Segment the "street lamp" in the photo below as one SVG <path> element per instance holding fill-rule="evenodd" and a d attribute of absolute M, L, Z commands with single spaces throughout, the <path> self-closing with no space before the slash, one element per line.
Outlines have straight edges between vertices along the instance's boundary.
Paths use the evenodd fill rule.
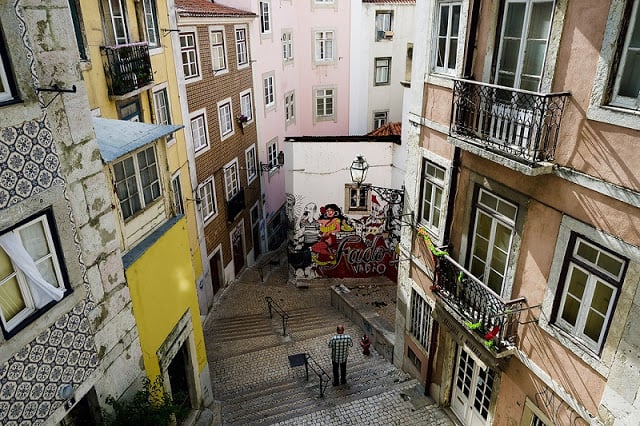
<path fill-rule="evenodd" d="M 364 182 L 369 166 L 369 165 L 363 155 L 359 154 L 353 161 L 350 167 L 351 180 L 356 184 L 358 188 L 361 188 L 365 191 L 372 190 L 382 197 L 382 199 L 391 204 L 402 204 L 403 202 L 404 188 L 400 189 L 387 188 L 375 186 Z"/>

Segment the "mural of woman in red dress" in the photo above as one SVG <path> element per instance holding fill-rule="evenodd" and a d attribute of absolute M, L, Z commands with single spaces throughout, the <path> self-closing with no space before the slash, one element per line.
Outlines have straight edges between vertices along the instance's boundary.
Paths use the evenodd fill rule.
<path fill-rule="evenodd" d="M 321 215 L 318 221 L 320 225 L 320 240 L 311 246 L 314 263 L 321 266 L 329 264 L 336 264 L 336 259 L 335 254 L 337 247 L 337 233 L 341 231 L 349 231 L 353 230 L 347 223 L 341 212 L 340 208 L 335 204 L 328 204 L 320 208 Z"/>

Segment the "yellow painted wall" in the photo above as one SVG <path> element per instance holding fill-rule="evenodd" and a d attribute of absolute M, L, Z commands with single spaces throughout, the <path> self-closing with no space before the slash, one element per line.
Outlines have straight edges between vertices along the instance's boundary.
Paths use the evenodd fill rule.
<path fill-rule="evenodd" d="M 89 62 L 83 62 L 81 66 L 91 109 L 99 108 L 102 118 L 118 119 L 116 104 L 108 97 L 108 89 L 103 68 L 100 47 L 105 45 L 102 17 L 98 0 L 80 0 L 81 12 L 87 44 L 86 47 L 89 58 Z M 155 85 L 166 83 L 169 99 L 172 124 L 183 124 L 179 99 L 176 66 L 174 59 L 171 33 L 165 34 L 161 29 L 172 28 L 168 17 L 167 2 L 156 2 L 158 24 L 161 48 L 153 49 L 150 53 Z M 179 170 L 182 189 L 191 258 L 196 279 L 202 274 L 203 268 L 198 236 L 195 205 L 191 200 L 193 193 L 190 180 L 184 131 L 182 130 L 175 133 L 176 142 L 167 146 L 168 167 L 171 176 Z M 132 0 L 124 0 L 129 32 L 132 42 L 144 40 L 144 36 L 139 32 L 138 19 L 135 12 L 137 3 Z M 140 96 L 142 120 L 147 123 L 152 123 L 151 103 L 148 92 L 142 92 Z"/>
<path fill-rule="evenodd" d="M 126 270 L 126 276 L 130 291 L 135 319 L 138 326 L 140 340 L 147 377 L 152 379 L 160 373 L 157 351 L 187 309 L 191 309 L 191 315 L 197 354 L 199 373 L 201 373 L 207 362 L 205 346 L 196 291 L 194 284 L 195 278 L 189 254 L 189 244 L 186 228 L 186 221 L 184 216 Z"/>

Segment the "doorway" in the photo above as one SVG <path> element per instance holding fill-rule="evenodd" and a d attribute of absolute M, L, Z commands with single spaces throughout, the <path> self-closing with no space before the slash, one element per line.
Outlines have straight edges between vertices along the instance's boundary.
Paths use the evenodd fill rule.
<path fill-rule="evenodd" d="M 461 422 L 466 426 L 483 426 L 487 424 L 495 376 L 495 372 L 481 363 L 474 357 L 461 345 L 458 349 L 458 359 L 455 374 L 451 403 L 451 409 Z"/>
<path fill-rule="evenodd" d="M 222 268 L 221 251 L 219 250 L 213 254 L 209 260 L 209 263 L 211 278 L 213 294 L 214 295 L 219 291 L 222 286 Z"/>
<path fill-rule="evenodd" d="M 237 276 L 242 268 L 244 267 L 245 263 L 242 224 L 240 224 L 232 231 L 231 236 L 232 249 L 234 268 L 234 274 Z"/>
<path fill-rule="evenodd" d="M 169 365 L 167 371 L 169 378 L 170 385 L 173 402 L 180 408 L 176 417 L 178 425 L 187 417 L 191 407 L 191 400 L 189 390 L 188 361 L 189 359 L 185 341 L 180 348 Z"/>

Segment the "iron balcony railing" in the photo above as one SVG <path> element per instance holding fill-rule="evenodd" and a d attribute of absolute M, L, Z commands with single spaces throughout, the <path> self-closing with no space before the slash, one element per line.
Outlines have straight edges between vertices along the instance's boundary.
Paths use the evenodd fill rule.
<path fill-rule="evenodd" d="M 227 221 L 232 222 L 235 218 L 245 207 L 244 189 L 243 191 L 242 187 L 231 199 L 227 201 Z"/>
<path fill-rule="evenodd" d="M 560 125 L 566 100 L 570 94 L 566 92 L 543 94 L 457 78 L 454 82 L 450 128 L 450 136 L 460 139 L 484 149 L 489 149 L 532 167 L 554 161 Z"/>
<path fill-rule="evenodd" d="M 463 319 L 464 325 L 469 331 L 485 341 L 486 346 L 499 352 L 515 346 L 517 339 L 518 326 L 521 313 L 526 302 L 526 298 L 520 298 L 506 302 L 498 295 L 464 268 L 443 252 L 435 257 L 435 284 L 431 289 L 445 304 Z"/>
<path fill-rule="evenodd" d="M 153 73 L 150 60 L 148 42 L 139 42 L 114 46 L 104 46 L 102 49 L 105 59 L 105 72 L 110 96 L 122 96 L 153 83 Z"/>

